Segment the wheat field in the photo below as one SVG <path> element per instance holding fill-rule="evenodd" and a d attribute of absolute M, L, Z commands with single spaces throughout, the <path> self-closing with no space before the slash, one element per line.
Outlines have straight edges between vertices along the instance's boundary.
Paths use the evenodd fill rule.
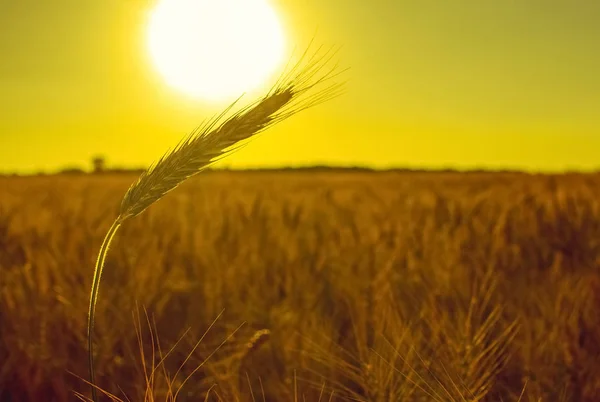
<path fill-rule="evenodd" d="M 206 172 L 191 179 L 120 229 L 109 251 L 95 317 L 97 384 L 123 401 L 153 401 L 181 401 L 347 401 L 600 401 L 600 176 L 591 174 L 535 175 L 515 173 L 293 172 Z M 87 373 L 86 320 L 92 272 L 100 243 L 119 210 L 122 197 L 136 176 L 102 174 L 76 176 L 0 177 L 0 401 L 73 401 L 77 391 L 88 396 Z"/>

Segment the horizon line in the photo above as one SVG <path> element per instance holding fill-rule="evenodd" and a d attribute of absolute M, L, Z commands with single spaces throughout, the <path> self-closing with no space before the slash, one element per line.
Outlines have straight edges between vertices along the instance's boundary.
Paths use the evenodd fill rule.
<path fill-rule="evenodd" d="M 402 173 L 486 173 L 541 174 L 593 174 L 600 173 L 600 167 L 593 169 L 581 169 L 571 168 L 554 170 L 514 168 L 470 167 L 466 168 L 456 167 L 420 167 L 396 166 L 380 168 L 361 165 L 342 165 L 317 164 L 304 166 L 256 167 L 239 168 L 231 167 L 208 167 L 201 172 L 230 172 L 234 173 L 253 172 L 286 172 L 317 171 L 321 172 L 334 171 L 373 173 L 395 172 Z M 59 169 L 41 170 L 27 173 L 14 171 L 0 171 L 0 176 L 9 176 L 16 177 L 67 175 L 84 175 L 131 174 L 144 172 L 147 168 L 124 168 L 120 167 L 106 168 L 98 171 L 72 166 L 67 166 Z"/>

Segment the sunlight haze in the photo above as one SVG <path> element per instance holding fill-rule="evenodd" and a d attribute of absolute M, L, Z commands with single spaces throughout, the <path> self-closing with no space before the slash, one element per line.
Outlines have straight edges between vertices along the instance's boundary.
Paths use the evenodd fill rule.
<path fill-rule="evenodd" d="M 286 59 L 293 48 L 303 50 L 315 33 L 318 44 L 343 46 L 337 57 L 341 66 L 350 68 L 341 79 L 347 79 L 346 94 L 270 129 L 223 163 L 234 168 L 294 166 L 318 164 L 370 166 L 374 167 L 526 169 L 531 170 L 597 169 L 600 165 L 600 74 L 600 2 L 592 0 L 528 0 L 509 2 L 485 0 L 428 1 L 382 0 L 268 0 L 282 26 Z M 111 167 L 146 167 L 204 120 L 223 109 L 230 101 L 209 101 L 188 96 L 167 82 L 155 67 L 148 51 L 148 19 L 155 0 L 9 0 L 0 2 L 0 111 L 0 172 L 22 172 L 53 171 L 70 165 L 88 168 L 93 155 L 104 155 Z M 276 73 L 248 95 L 248 101 L 264 92 L 277 77 Z"/>

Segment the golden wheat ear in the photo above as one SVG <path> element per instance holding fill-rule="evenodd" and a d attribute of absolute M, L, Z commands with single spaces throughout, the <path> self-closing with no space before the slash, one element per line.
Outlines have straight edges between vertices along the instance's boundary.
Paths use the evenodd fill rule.
<path fill-rule="evenodd" d="M 306 61 L 306 52 L 295 66 L 282 76 L 266 96 L 228 117 L 224 118 L 237 102 L 233 103 L 222 113 L 195 130 L 176 147 L 161 158 L 157 163 L 142 174 L 126 193 L 120 208 L 120 221 L 136 216 L 187 179 L 238 148 L 240 143 L 256 135 L 264 130 L 302 110 L 335 97 L 340 93 L 341 84 L 329 84 L 330 80 L 338 74 L 337 66 L 326 68 L 335 52 L 330 50 L 323 54 L 318 50 Z M 322 88 L 322 83 L 329 83 Z"/>
<path fill-rule="evenodd" d="M 331 79 L 341 74 L 336 65 L 328 67 L 336 52 L 332 49 L 322 52 L 320 47 L 309 57 L 310 44 L 297 64 L 282 75 L 272 89 L 262 98 L 228 117 L 226 117 L 237 101 L 228 107 L 223 113 L 209 120 L 190 134 L 171 151 L 166 154 L 155 164 L 145 171 L 133 185 L 129 188 L 122 201 L 118 217 L 114 221 L 103 242 L 99 253 L 94 272 L 89 304 L 87 333 L 88 339 L 88 359 L 93 402 L 98 402 L 95 385 L 93 339 L 96 306 L 104 263 L 111 241 L 121 224 L 126 220 L 139 214 L 187 179 L 240 147 L 242 142 L 256 135 L 271 126 L 303 110 L 328 100 L 340 94 L 343 83 L 331 83 Z"/>

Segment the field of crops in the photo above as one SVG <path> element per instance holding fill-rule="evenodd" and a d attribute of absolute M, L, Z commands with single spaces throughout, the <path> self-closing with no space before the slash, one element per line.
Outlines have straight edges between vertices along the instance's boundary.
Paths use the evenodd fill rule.
<path fill-rule="evenodd" d="M 290 401 L 297 400 L 432 401 L 599 401 L 600 393 L 600 175 L 545 176 L 510 173 L 391 173 L 209 172 L 191 180 L 121 227 L 109 251 L 100 290 L 95 331 L 98 385 L 125 401 L 168 401 L 178 390 L 177 401 Z M 86 319 L 95 257 L 133 175 L 85 175 L 81 176 L 0 177 L 0 402 L 76 401 L 75 390 L 89 396 L 86 336 Z"/>

